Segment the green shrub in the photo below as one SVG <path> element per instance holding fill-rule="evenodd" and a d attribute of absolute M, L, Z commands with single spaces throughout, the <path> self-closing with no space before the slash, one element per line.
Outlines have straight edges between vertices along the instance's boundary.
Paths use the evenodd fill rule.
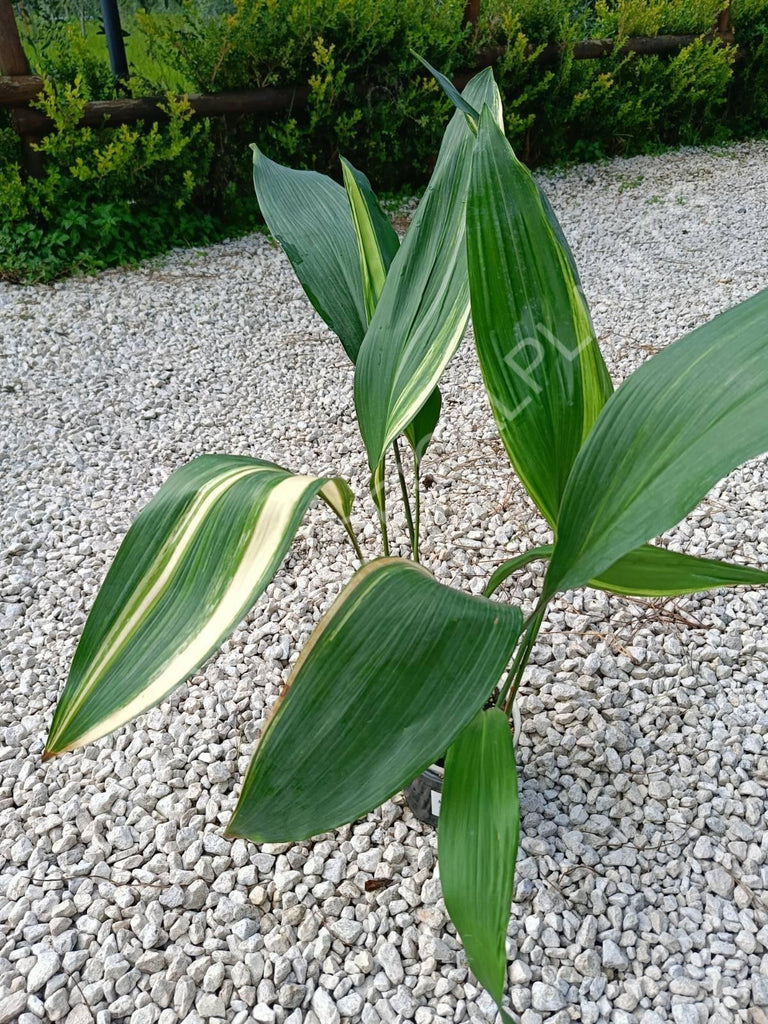
<path fill-rule="evenodd" d="M 138 20 L 164 66 L 173 67 L 202 91 L 260 85 L 311 84 L 308 104 L 267 118 L 245 117 L 229 122 L 217 145 L 230 191 L 246 197 L 250 189 L 248 166 L 242 158 L 248 140 L 254 138 L 281 159 L 323 172 L 334 168 L 340 152 L 368 166 L 390 190 L 421 184 L 429 169 L 437 137 L 435 127 L 446 106 L 411 54 L 414 48 L 451 72 L 471 65 L 477 51 L 490 47 L 506 49 L 495 68 L 506 102 L 507 130 L 529 162 L 584 159 L 738 135 L 741 125 L 728 120 L 728 98 L 744 68 L 734 67 L 735 49 L 702 39 L 675 55 L 646 56 L 613 54 L 599 60 L 573 61 L 567 45 L 589 36 L 623 38 L 629 35 L 685 31 L 704 33 L 713 28 L 723 0 L 599 0 L 593 3 L 484 0 L 476 31 L 462 25 L 464 3 L 436 4 L 419 0 L 395 8 L 370 0 L 325 0 L 309 5 L 293 0 L 235 0 L 229 14 L 214 16 L 190 1 L 183 4 L 185 27 L 144 14 Z M 563 58 L 553 66 L 538 61 L 540 50 L 551 41 L 565 46 Z M 752 0 L 754 9 L 768 12 L 768 0 Z M 744 19 L 753 24 L 759 16 L 753 8 Z M 752 119 L 757 131 L 764 116 Z"/>
<path fill-rule="evenodd" d="M 591 160 L 610 155 L 649 151 L 665 145 L 686 144 L 728 136 L 722 120 L 733 72 L 736 48 L 700 39 L 678 52 L 661 57 L 614 53 L 597 60 L 573 60 L 568 48 L 589 30 L 593 36 L 608 36 L 609 23 L 594 18 L 608 18 L 608 4 L 598 3 L 592 18 L 570 23 L 559 36 L 565 53 L 557 65 L 543 66 L 537 61 L 540 48 L 532 51 L 518 13 L 502 12 L 491 25 L 495 37 L 506 49 L 495 68 L 503 94 L 507 97 L 506 126 L 511 143 L 520 149 L 528 164 L 566 160 Z M 657 17 L 647 25 L 655 32 L 661 23 Z"/>
<path fill-rule="evenodd" d="M 397 6 L 370 0 L 185 0 L 168 6 L 124 4 L 133 95 L 308 84 L 308 101 L 270 116 L 232 115 L 196 124 L 181 105 L 168 128 L 141 130 L 79 132 L 68 120 L 41 143 L 46 169 L 42 184 L 21 179 L 18 142 L 9 131 L 0 134 L 1 198 L 20 213 L 0 230 L 0 274 L 16 278 L 41 277 L 128 261 L 180 242 L 199 241 L 253 228 L 260 220 L 252 190 L 248 144 L 254 140 L 281 162 L 336 175 L 340 153 L 369 170 L 389 193 L 420 187 L 429 175 L 448 108 L 446 100 L 412 54 L 416 49 L 451 74 L 471 66 L 478 53 L 491 47 L 502 52 L 494 67 L 504 97 L 507 134 L 527 163 L 597 159 L 605 156 L 653 151 L 668 145 L 723 141 L 765 131 L 768 126 L 768 0 L 734 0 L 732 13 L 739 50 L 705 38 L 723 5 L 722 0 L 484 0 L 477 28 L 463 25 L 464 0 L 411 0 Z M 58 5 L 69 22 L 54 24 L 43 0 L 24 6 L 23 34 L 33 68 L 57 84 L 42 103 L 64 106 L 115 95 L 103 37 L 97 34 L 94 1 Z M 677 53 L 654 56 L 614 53 L 599 59 L 574 61 L 569 47 L 580 39 L 682 31 L 703 33 L 701 38 Z M 545 45 L 560 43 L 563 56 L 554 63 L 539 60 Z M 79 159 L 96 173 L 69 172 Z"/>
<path fill-rule="evenodd" d="M 440 130 L 434 114 L 447 114 L 447 104 L 424 74 L 414 74 L 418 64 L 410 50 L 426 53 L 451 72 L 470 65 L 475 47 L 463 23 L 464 0 L 447 0 L 438 6 L 433 0 L 409 0 L 408 4 L 388 5 L 376 0 L 322 0 L 309 4 L 295 0 L 234 0 L 230 14 L 212 18 L 194 2 L 183 3 L 185 27 L 146 14 L 137 20 L 163 65 L 179 70 L 201 92 L 308 82 L 311 91 L 307 105 L 267 118 L 229 118 L 219 154 L 227 163 L 227 180 L 236 182 L 239 195 L 251 193 L 247 146 L 254 138 L 300 166 L 325 171 L 336 166 L 339 152 L 373 165 L 391 188 L 423 181 L 430 167 Z"/>
<path fill-rule="evenodd" d="M 737 64 L 733 84 L 729 94 L 729 123 L 734 125 L 735 132 L 743 136 L 766 132 L 768 125 L 768 0 L 734 0 L 732 7 L 732 23 L 743 56 Z"/>
<path fill-rule="evenodd" d="M 87 23 L 52 21 L 38 17 L 28 17 L 23 22 L 22 38 L 32 70 L 58 84 L 73 84 L 77 78 L 80 83 L 80 94 L 87 100 L 107 99 L 115 96 L 115 86 L 106 52 L 104 37 L 96 35 L 96 22 Z"/>
<path fill-rule="evenodd" d="M 6 213 L 0 228 L 0 277 L 20 281 L 48 280 L 66 273 L 95 271 L 109 266 L 132 263 L 172 246 L 207 241 L 215 236 L 215 223 L 195 202 L 198 186 L 205 178 L 211 150 L 205 123 L 189 124 L 191 110 L 186 100 L 169 96 L 165 106 L 169 119 L 167 125 L 140 125 L 98 130 L 76 128 L 86 101 L 82 80 L 76 75 L 74 84 L 56 88 L 49 82 L 36 106 L 52 120 L 55 126 L 35 147 L 42 156 L 43 175 L 39 178 L 23 174 L 19 141 L 7 127 L 0 135 L 0 205 Z"/>
<path fill-rule="evenodd" d="M 595 19 L 592 26 L 592 34 L 599 37 L 619 38 L 633 36 L 653 36 L 663 34 L 707 32 L 715 26 L 719 13 L 726 5 L 726 0 L 597 0 L 594 7 Z"/>

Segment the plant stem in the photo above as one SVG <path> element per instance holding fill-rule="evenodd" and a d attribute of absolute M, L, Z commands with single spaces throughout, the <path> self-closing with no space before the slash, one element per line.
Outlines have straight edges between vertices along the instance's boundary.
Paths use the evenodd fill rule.
<path fill-rule="evenodd" d="M 389 557 L 390 553 L 386 516 L 385 471 L 385 459 L 383 456 L 381 462 L 372 477 L 371 484 L 371 493 L 376 506 L 382 535 L 384 552 L 385 557 Z"/>
<path fill-rule="evenodd" d="M 414 558 L 417 545 L 415 540 L 414 523 L 411 510 L 401 456 L 397 439 L 393 440 L 393 449 L 401 492 L 407 523 L 412 552 L 414 552 Z"/>
<path fill-rule="evenodd" d="M 520 644 L 517 651 L 513 664 L 509 672 L 504 688 L 500 694 L 497 703 L 508 713 L 514 700 L 542 623 L 548 602 L 542 597 L 526 623 Z"/>
<path fill-rule="evenodd" d="M 390 556 L 390 551 L 386 517 L 385 502 L 385 498 L 382 492 L 381 500 L 381 504 L 377 506 L 379 514 L 379 518 L 382 534 L 384 553 L 385 558 Z"/>
<path fill-rule="evenodd" d="M 414 454 L 414 528 L 413 551 L 414 559 L 418 564 L 420 561 L 419 555 L 420 533 L 420 463 Z"/>
<path fill-rule="evenodd" d="M 365 564 L 365 558 L 356 537 L 350 524 L 345 521 L 344 526 L 347 534 L 350 539 L 356 554 L 360 561 L 361 566 Z"/>

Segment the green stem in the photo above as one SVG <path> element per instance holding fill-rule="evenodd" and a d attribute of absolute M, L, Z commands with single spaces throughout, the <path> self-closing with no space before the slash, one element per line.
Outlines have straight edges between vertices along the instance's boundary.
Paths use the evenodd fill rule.
<path fill-rule="evenodd" d="M 389 542 L 386 518 L 386 500 L 384 480 L 385 480 L 385 459 L 383 456 L 381 461 L 371 480 L 371 491 L 373 499 L 377 509 L 380 526 L 382 534 L 384 553 L 385 557 L 389 557 L 390 553 Z"/>
<path fill-rule="evenodd" d="M 393 449 L 398 476 L 408 529 L 412 552 L 415 552 L 416 545 L 413 519 L 407 489 L 401 456 L 397 439 L 393 440 Z"/>
<path fill-rule="evenodd" d="M 543 620 L 548 601 L 542 597 L 526 623 L 520 644 L 517 651 L 513 664 L 508 674 L 504 688 L 498 698 L 497 705 L 502 706 L 505 712 L 509 712 L 517 692 Z"/>
<path fill-rule="evenodd" d="M 420 561 L 419 555 L 420 535 L 420 462 L 414 455 L 414 538 L 413 549 L 414 559 L 418 564 Z"/>
<path fill-rule="evenodd" d="M 347 521 L 344 521 L 344 526 L 347 534 L 350 539 L 356 554 L 360 561 L 361 566 L 365 564 L 365 558 L 351 526 Z"/>
<path fill-rule="evenodd" d="M 378 506 L 379 518 L 382 534 L 384 553 L 385 558 L 390 556 L 390 551 L 385 508 L 385 500 L 383 494 L 382 496 L 381 505 Z"/>

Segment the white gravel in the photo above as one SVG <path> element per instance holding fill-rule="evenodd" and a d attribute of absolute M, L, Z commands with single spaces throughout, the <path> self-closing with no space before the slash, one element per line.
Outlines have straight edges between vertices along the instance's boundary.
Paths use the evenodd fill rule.
<path fill-rule="evenodd" d="M 221 837 L 261 724 L 312 625 L 353 571 L 353 558 L 340 529 L 320 508 L 312 512 L 276 582 L 222 652 L 171 699 L 110 739 L 41 766 L 43 740 L 87 611 L 128 523 L 175 466 L 203 451 L 221 451 L 269 457 L 299 471 L 343 471 L 364 494 L 364 461 L 351 414 L 352 374 L 341 349 L 311 312 L 282 255 L 260 235 L 201 251 L 176 253 L 158 265 L 45 287 L 1 287 L 3 496 L 2 631 L 0 726 L 0 1023 L 133 1024 L 310 1024 L 491 1021 L 494 1006 L 472 979 L 440 898 L 433 831 L 415 821 L 400 796 L 355 826 L 304 844 L 257 847 Z M 653 605 L 584 591 L 565 595 L 552 612 L 524 693 L 520 751 L 524 834 L 508 941 L 512 1005 L 523 1024 L 712 1024 L 768 1022 L 768 755 L 768 641 L 765 593 L 735 590 Z M 721 151 L 687 151 L 573 169 L 544 180 L 575 251 L 615 380 L 680 334 L 768 284 L 768 144 L 761 141 Z M 425 503 L 427 562 L 442 578 L 477 591 L 499 560 L 548 536 L 513 480 L 489 415 L 471 345 L 465 346 L 446 374 L 444 419 L 424 469 L 436 480 Z M 735 472 L 670 538 L 683 549 L 768 566 L 765 459 Z M 506 592 L 529 603 L 540 581 L 538 565 Z M 366 894 L 363 883 L 373 876 L 393 884 Z"/>

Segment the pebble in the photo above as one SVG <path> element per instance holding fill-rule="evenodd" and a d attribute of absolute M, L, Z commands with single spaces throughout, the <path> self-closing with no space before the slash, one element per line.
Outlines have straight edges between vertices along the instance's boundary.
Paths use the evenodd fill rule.
<path fill-rule="evenodd" d="M 629 962 L 626 955 L 616 942 L 610 939 L 605 939 L 602 945 L 602 963 L 605 968 L 622 970 L 626 968 Z"/>
<path fill-rule="evenodd" d="M 376 954 L 377 958 L 390 982 L 395 986 L 404 980 L 405 975 L 404 970 L 399 952 L 393 944 L 389 942 L 384 942 L 379 948 Z"/>
<path fill-rule="evenodd" d="M 24 1010 L 27 1004 L 27 996 L 25 992 L 16 992 L 5 996 L 0 1002 L 0 1024 L 10 1024 L 18 1018 Z"/>
<path fill-rule="evenodd" d="M 755 1005 L 760 1007 L 764 1007 L 768 1006 L 768 977 L 762 974 L 760 975 L 753 975 L 751 982 L 752 998 Z"/>
<path fill-rule="evenodd" d="M 349 946 L 353 946 L 361 934 L 363 927 L 361 923 L 347 918 L 343 918 L 337 921 L 329 923 L 328 929 L 333 936 Z"/>
<path fill-rule="evenodd" d="M 598 954 L 593 950 L 586 950 L 575 957 L 574 966 L 578 973 L 585 977 L 590 978 L 598 977 L 601 973 L 603 962 Z"/>
<path fill-rule="evenodd" d="M 561 993 L 554 986 L 538 982 L 534 982 L 532 988 L 532 1006 L 536 1010 L 551 1012 L 557 1011 L 561 1009 L 566 1005 L 566 1001 Z"/>
<path fill-rule="evenodd" d="M 336 1005 L 326 991 L 322 988 L 318 988 L 313 995 L 311 1003 L 312 1009 L 316 1015 L 319 1024 L 339 1024 L 340 1018 L 340 1013 Z"/>
<path fill-rule="evenodd" d="M 42 950 L 38 955 L 27 977 L 27 992 L 35 993 L 44 987 L 49 980 L 56 974 L 62 964 L 59 955 L 52 950 Z"/>
<path fill-rule="evenodd" d="M 274 582 L 216 656 L 169 698 L 115 735 L 42 766 L 43 740 L 88 610 L 130 521 L 174 469 L 204 450 L 256 455 L 304 472 L 340 472 L 358 495 L 352 518 L 370 558 L 377 554 L 364 452 L 352 416 L 353 372 L 341 349 L 308 306 L 283 255 L 261 234 L 202 250 L 175 252 L 156 264 L 27 288 L 0 283 L 0 327 L 8 389 L 0 403 L 0 436 L 4 438 L 4 550 L 0 573 L 0 1024 L 110 1024 L 338 1024 L 341 1020 L 366 1024 L 482 1024 L 496 1012 L 474 979 L 447 917 L 435 865 L 436 832 L 415 821 L 400 795 L 347 828 L 302 843 L 252 845 L 223 836 L 255 743 L 292 663 L 320 615 L 356 568 L 342 529 L 318 505 L 310 509 Z M 510 1000 L 521 1024 L 766 1024 L 768 853 L 761 834 L 768 795 L 767 592 L 742 588 L 674 599 L 662 607 L 581 589 L 553 600 L 520 693 L 522 729 L 516 737 L 523 839 L 508 934 Z M 555 169 L 539 176 L 576 255 L 605 358 L 616 383 L 665 344 L 768 284 L 768 250 L 761 235 L 768 178 L 768 142 Z M 441 383 L 444 415 L 423 466 L 435 482 L 422 501 L 424 564 L 443 582 L 477 593 L 499 562 L 552 537 L 514 480 L 491 418 L 470 342 L 454 358 Z M 679 551 L 768 567 L 768 465 L 763 457 L 730 474 L 664 541 Z M 545 566 L 535 563 L 506 582 L 498 597 L 533 605 Z"/>
<path fill-rule="evenodd" d="M 66 1017 L 66 1024 L 93 1024 L 93 1013 L 83 1004 L 77 1004 Z"/>
<path fill-rule="evenodd" d="M 706 879 L 708 887 L 718 895 L 729 900 L 733 895 L 735 886 L 735 882 L 733 878 L 727 871 L 720 867 L 711 870 L 706 873 Z"/>
<path fill-rule="evenodd" d="M 226 1012 L 226 1007 L 224 1002 L 219 996 L 212 993 L 201 993 L 196 1000 L 195 1004 L 198 1011 L 203 1018 L 223 1017 Z"/>
<path fill-rule="evenodd" d="M 700 1024 L 700 1018 L 698 1009 L 693 1003 L 677 1003 L 672 1005 L 672 1017 L 675 1024 Z"/>

